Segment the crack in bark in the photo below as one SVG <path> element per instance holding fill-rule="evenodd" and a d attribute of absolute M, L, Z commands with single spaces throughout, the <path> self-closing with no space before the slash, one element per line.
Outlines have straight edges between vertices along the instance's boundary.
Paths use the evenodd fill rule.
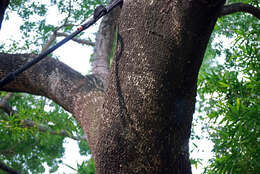
<path fill-rule="evenodd" d="M 118 99 L 120 110 L 120 115 L 123 127 L 126 127 L 126 120 L 124 116 L 124 114 L 128 115 L 127 112 L 128 114 L 127 110 L 123 94 L 121 87 L 119 75 L 119 61 L 122 55 L 122 53 L 124 49 L 124 44 L 123 39 L 119 33 L 118 34 L 118 40 L 120 44 L 120 50 L 118 54 L 116 56 L 116 64 L 115 69 L 116 73 L 115 71 L 116 77 L 116 85 L 118 97 Z"/>

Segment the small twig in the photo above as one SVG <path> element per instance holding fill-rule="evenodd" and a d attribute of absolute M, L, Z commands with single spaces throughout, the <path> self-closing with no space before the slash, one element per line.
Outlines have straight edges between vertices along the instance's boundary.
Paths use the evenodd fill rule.
<path fill-rule="evenodd" d="M 56 35 L 59 30 L 64 27 L 69 26 L 74 26 L 72 24 L 68 24 L 64 23 L 64 24 L 58 27 L 56 27 L 53 33 L 50 38 L 44 46 L 43 44 L 43 47 L 41 51 L 41 53 L 45 52 L 53 43 L 56 39 L 56 36 L 58 35 Z"/>
<path fill-rule="evenodd" d="M 70 39 L 78 43 L 87 45 L 91 46 L 95 46 L 95 43 L 87 40 L 75 38 L 72 38 L 74 39 Z M 58 32 L 57 31 L 56 36 L 61 37 L 65 37 L 69 36 L 69 34 Z"/>
<path fill-rule="evenodd" d="M 56 27 L 53 33 L 50 38 L 47 42 L 43 47 L 41 51 L 41 53 L 44 52 L 53 44 L 57 37 L 63 36 L 65 37 L 69 36 L 69 34 L 58 32 L 58 31 L 64 27 L 71 26 L 77 26 L 79 25 L 70 24 L 66 24 L 66 21 L 64 24 L 58 27 Z M 73 38 L 72 40 L 81 44 L 87 44 L 85 45 L 95 46 L 95 42 L 94 44 L 93 42 L 81 39 Z"/>
<path fill-rule="evenodd" d="M 35 128 L 42 132 L 48 132 L 53 135 L 58 135 L 68 137 L 75 140 L 79 141 L 80 140 L 85 140 L 86 142 L 86 137 L 84 136 L 79 137 L 71 135 L 71 134 L 64 130 L 62 130 L 59 132 L 54 131 L 50 129 L 45 125 L 41 124 L 38 124 L 34 122 L 31 120 L 25 119 L 27 120 L 22 120 L 21 123 L 23 127 L 30 128 Z"/>

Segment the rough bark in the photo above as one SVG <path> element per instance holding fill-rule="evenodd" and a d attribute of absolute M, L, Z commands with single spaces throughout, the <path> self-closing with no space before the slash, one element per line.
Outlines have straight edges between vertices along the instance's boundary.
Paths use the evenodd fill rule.
<path fill-rule="evenodd" d="M 96 134 L 95 129 L 98 121 L 95 121 L 98 115 L 100 115 L 100 107 L 102 106 L 104 93 L 102 83 L 98 78 L 93 75 L 90 75 L 85 77 L 61 62 L 53 58 L 48 57 L 23 73 L 16 78 L 16 80 L 4 86 L 1 90 L 12 92 L 24 92 L 36 95 L 39 95 L 47 97 L 51 99 L 68 111 L 74 115 L 83 128 L 89 143 L 93 150 L 92 144 L 95 144 L 93 138 Z M 10 54 L 0 53 L 0 77 L 2 78 L 8 73 L 14 71 L 36 56 L 35 55 L 23 54 Z"/>
<path fill-rule="evenodd" d="M 188 150 L 188 144 L 195 101 L 198 71 L 211 33 L 225 1 L 221 0 L 217 1 L 209 0 L 191 0 L 187 1 L 173 0 L 125 0 L 122 9 L 119 25 L 119 37 L 117 53 L 114 59 L 106 93 L 99 81 L 94 75 L 85 77 L 55 59 L 48 58 L 25 72 L 14 81 L 0 90 L 27 92 L 33 94 L 46 96 L 53 100 L 75 115 L 83 128 L 87 138 L 96 163 L 96 174 L 108 173 L 119 174 L 137 173 L 158 174 L 172 173 L 177 174 L 187 174 L 191 173 Z M 5 54 L 0 54 L 0 78 L 27 62 L 31 55 Z M 105 62 L 106 67 L 108 58 L 104 58 Z"/>
<path fill-rule="evenodd" d="M 74 101 L 76 100 L 78 93 L 82 93 L 85 91 L 90 91 L 97 88 L 100 84 L 96 81 L 94 77 L 85 77 L 80 74 L 66 65 L 59 61 L 49 57 L 44 59 L 41 63 L 37 64 L 23 73 L 16 78 L 15 82 L 12 82 L 3 87 L 2 91 L 3 90 L 14 92 L 25 92 L 37 95 L 45 96 L 53 100 L 60 105 L 70 112 L 74 113 Z M 0 53 L 0 73 L 1 77 L 5 76 L 9 72 L 13 71 L 17 69 L 28 61 L 35 57 L 35 55 L 23 54 L 8 54 Z"/>
<path fill-rule="evenodd" d="M 189 158 L 188 145 L 195 102 L 197 77 L 198 73 L 207 44 L 218 14 L 222 7 L 224 2 L 219 0 L 219 4 L 210 4 L 200 3 L 196 0 L 184 1 L 163 1 L 130 0 L 125 1 L 121 13 L 119 32 L 122 37 L 122 42 L 118 42 L 117 56 L 113 59 L 112 72 L 109 81 L 108 88 L 104 104 L 104 113 L 100 124 L 98 140 L 95 153 L 96 171 L 97 174 L 109 173 L 120 174 L 136 173 L 163 174 L 167 173 L 182 174 L 186 174 L 191 173 Z M 118 56 L 121 50 L 123 50 L 121 57 Z"/>

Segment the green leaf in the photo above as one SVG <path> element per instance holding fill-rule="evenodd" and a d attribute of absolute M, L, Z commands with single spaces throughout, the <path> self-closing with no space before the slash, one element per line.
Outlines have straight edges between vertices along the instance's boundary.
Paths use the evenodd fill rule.
<path fill-rule="evenodd" d="M 229 85 L 223 82 L 217 82 L 223 87 L 227 87 L 225 88 L 231 87 Z"/>

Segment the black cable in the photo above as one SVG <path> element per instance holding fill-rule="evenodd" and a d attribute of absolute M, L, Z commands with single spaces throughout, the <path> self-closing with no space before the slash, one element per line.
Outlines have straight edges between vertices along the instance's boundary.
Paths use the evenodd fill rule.
<path fill-rule="evenodd" d="M 116 0 L 106 7 L 102 5 L 99 6 L 95 9 L 94 14 L 92 19 L 79 27 L 78 29 L 68 36 L 52 47 L 44 52 L 40 54 L 34 59 L 15 71 L 13 72 L 8 73 L 7 76 L 6 76 L 0 80 L 0 89 L 5 85 L 9 83 L 14 80 L 20 74 L 40 61 L 55 50 L 73 38 L 81 32 L 97 22 L 101 17 L 107 14 L 113 10 L 116 6 L 121 5 L 122 5 L 123 1 L 124 0 Z"/>

